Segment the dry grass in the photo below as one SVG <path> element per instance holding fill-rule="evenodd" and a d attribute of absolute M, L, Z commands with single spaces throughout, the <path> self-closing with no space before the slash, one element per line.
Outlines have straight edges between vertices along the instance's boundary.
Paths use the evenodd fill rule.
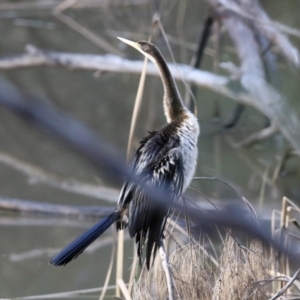
<path fill-rule="evenodd" d="M 266 248 L 258 241 L 249 238 L 249 249 L 241 248 L 228 234 L 223 243 L 218 266 L 216 266 L 198 243 L 191 243 L 177 250 L 170 256 L 170 260 L 176 284 L 177 299 L 196 299 L 209 300 L 213 299 L 217 300 L 226 299 L 267 299 L 272 291 L 273 286 L 270 280 L 270 284 L 265 284 L 265 280 L 269 280 L 272 277 L 270 273 L 276 261 L 275 256 L 270 254 L 270 250 Z M 133 299 L 168 299 L 165 275 L 162 269 L 159 257 L 157 257 L 154 266 L 149 272 L 143 269 L 140 277 L 133 290 Z"/>
<path fill-rule="evenodd" d="M 249 249 L 240 248 L 240 247 L 231 237 L 227 236 L 224 245 L 220 260 L 219 273 L 215 278 L 213 290 L 213 295 L 212 299 L 216 300 L 221 299 L 267 299 L 272 287 L 271 285 L 261 285 L 261 282 L 271 278 L 271 271 L 276 261 L 275 256 L 270 255 L 270 250 L 263 246 L 261 242 L 250 238 Z"/>
<path fill-rule="evenodd" d="M 228 233 L 221 244 L 220 251 L 211 250 L 214 255 L 210 256 L 202 246 L 205 242 L 199 243 L 193 241 L 183 247 L 178 246 L 170 255 L 169 259 L 176 285 L 176 299 L 183 299 L 220 300 L 226 299 L 237 300 L 250 299 L 254 300 L 267 299 L 300 299 L 300 283 L 297 279 L 300 269 L 291 275 L 289 261 L 286 257 L 277 255 L 276 251 L 249 236 L 247 240 L 247 248 L 241 245 Z M 153 268 L 149 271 L 143 269 L 139 278 L 134 286 L 132 295 L 133 299 L 168 299 L 166 279 L 159 256 L 156 258 Z M 287 234 L 286 246 L 291 245 L 300 245 L 300 208 L 292 201 L 284 197 L 282 203 L 282 210 L 272 214 L 272 232 L 274 237 L 279 236 L 283 229 Z"/>

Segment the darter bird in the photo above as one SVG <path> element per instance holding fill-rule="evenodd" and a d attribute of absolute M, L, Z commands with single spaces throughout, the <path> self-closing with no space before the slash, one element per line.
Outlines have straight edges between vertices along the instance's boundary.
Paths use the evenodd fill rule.
<path fill-rule="evenodd" d="M 135 48 L 155 64 L 159 70 L 164 89 L 163 103 L 167 124 L 157 131 L 153 131 L 141 141 L 133 160 L 130 169 L 135 176 L 139 176 L 144 184 L 151 189 L 162 189 L 169 195 L 170 201 L 167 205 L 162 206 L 156 205 L 149 195 L 139 186 L 129 180 L 125 181 L 120 193 L 119 199 L 115 210 L 68 245 L 52 258 L 50 264 L 57 266 L 65 265 L 82 253 L 88 246 L 100 236 L 115 222 L 118 231 L 128 226 L 130 236 L 136 240 L 138 256 L 141 260 L 144 245 L 146 265 L 148 269 L 155 256 L 157 250 L 160 246 L 166 222 L 170 209 L 171 201 L 177 200 L 189 185 L 194 174 L 197 162 L 197 142 L 200 130 L 197 119 L 182 102 L 176 84 L 162 55 L 155 45 L 145 41 L 133 42 L 122 38 L 118 39 Z"/>

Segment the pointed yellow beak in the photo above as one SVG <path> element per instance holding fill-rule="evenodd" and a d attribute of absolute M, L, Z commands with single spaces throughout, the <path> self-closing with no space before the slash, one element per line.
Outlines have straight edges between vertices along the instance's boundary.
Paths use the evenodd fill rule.
<path fill-rule="evenodd" d="M 138 42 L 134 42 L 130 40 L 119 37 L 117 37 L 118 39 L 139 51 L 141 53 L 147 58 L 152 61 L 152 62 L 156 64 L 156 62 L 154 58 L 150 55 L 142 50 L 140 44 Z"/>
<path fill-rule="evenodd" d="M 127 44 L 141 52 L 140 47 L 139 49 L 139 44 L 136 42 L 131 41 L 127 39 L 119 37 L 117 37 L 117 38 L 126 44 Z"/>

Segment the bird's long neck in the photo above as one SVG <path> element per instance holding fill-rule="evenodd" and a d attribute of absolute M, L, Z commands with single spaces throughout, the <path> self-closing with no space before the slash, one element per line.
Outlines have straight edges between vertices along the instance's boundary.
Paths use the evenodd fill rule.
<path fill-rule="evenodd" d="M 164 110 L 167 120 L 169 123 L 177 119 L 182 117 L 185 113 L 187 109 L 184 105 L 180 97 L 176 84 L 170 71 L 165 61 L 159 52 L 154 61 L 159 70 L 163 82 L 164 90 L 164 98 L 163 102 L 164 106 Z"/>

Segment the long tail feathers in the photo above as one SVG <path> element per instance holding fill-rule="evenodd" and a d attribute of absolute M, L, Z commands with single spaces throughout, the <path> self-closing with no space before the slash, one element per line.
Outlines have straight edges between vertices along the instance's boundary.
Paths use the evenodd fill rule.
<path fill-rule="evenodd" d="M 54 266 L 63 266 L 67 264 L 74 259 L 79 255 L 93 242 L 107 230 L 120 216 L 120 212 L 114 212 L 106 217 L 89 229 L 59 252 L 58 254 L 51 259 L 50 264 Z"/>

